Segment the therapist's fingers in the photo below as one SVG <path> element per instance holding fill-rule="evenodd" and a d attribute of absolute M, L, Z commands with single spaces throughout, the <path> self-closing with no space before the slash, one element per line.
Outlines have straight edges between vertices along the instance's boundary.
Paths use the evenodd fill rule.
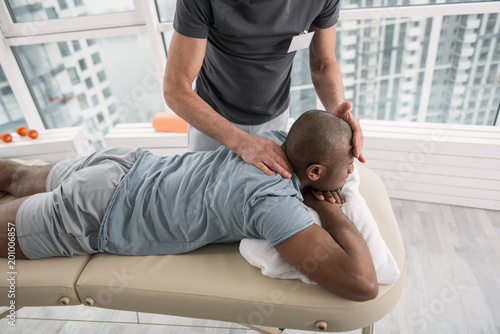
<path fill-rule="evenodd" d="M 353 154 L 360 162 L 365 163 L 365 160 L 362 153 L 362 149 L 364 141 L 363 135 L 361 131 L 361 128 L 359 126 L 359 130 L 353 133 L 353 137 L 352 141 L 353 145 Z"/>
<path fill-rule="evenodd" d="M 272 149 L 268 158 L 267 162 L 264 163 L 283 177 L 288 179 L 291 178 L 291 174 L 293 169 L 290 163 L 287 158 L 285 153 L 280 145 L 275 142 L 271 140 L 270 144 Z"/>
<path fill-rule="evenodd" d="M 347 113 L 351 110 L 352 106 L 353 105 L 349 102 L 345 101 L 339 105 L 333 112 L 335 115 L 343 119 L 347 122 L 348 122 L 347 119 L 344 118 Z"/>
<path fill-rule="evenodd" d="M 270 176 L 275 176 L 276 174 L 263 163 L 262 162 L 258 162 L 254 164 L 254 165 L 267 175 Z"/>
<path fill-rule="evenodd" d="M 241 143 L 237 153 L 239 154 L 244 161 L 257 167 L 267 175 L 274 176 L 273 171 L 288 179 L 291 178 L 292 169 L 280 145 L 279 145 L 274 141 L 267 138 L 254 136 L 250 136 L 245 142 Z"/>
<path fill-rule="evenodd" d="M 364 157 L 362 153 L 362 149 L 364 140 L 362 130 L 359 121 L 354 117 L 350 111 L 352 107 L 350 102 L 345 101 L 332 113 L 334 114 L 342 119 L 349 124 L 353 132 L 352 145 L 353 143 L 353 153 L 354 157 L 358 159 L 360 162 L 364 163 L 365 161 Z"/>

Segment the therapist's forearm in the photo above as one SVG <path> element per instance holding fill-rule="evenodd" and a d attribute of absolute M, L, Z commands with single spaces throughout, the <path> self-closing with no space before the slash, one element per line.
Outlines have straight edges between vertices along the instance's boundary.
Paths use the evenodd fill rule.
<path fill-rule="evenodd" d="M 247 134 L 220 115 L 207 103 L 202 99 L 192 90 L 191 86 L 186 84 L 185 87 L 178 84 L 170 84 L 166 83 L 164 95 L 166 102 L 170 109 L 197 129 L 218 142 L 227 147 L 234 152 L 240 143 Z"/>
<path fill-rule="evenodd" d="M 340 68 L 337 61 L 335 61 L 316 69 L 311 69 L 311 78 L 317 94 L 326 111 L 331 112 L 335 111 L 341 103 L 345 101 L 343 84 L 341 74 Z"/>

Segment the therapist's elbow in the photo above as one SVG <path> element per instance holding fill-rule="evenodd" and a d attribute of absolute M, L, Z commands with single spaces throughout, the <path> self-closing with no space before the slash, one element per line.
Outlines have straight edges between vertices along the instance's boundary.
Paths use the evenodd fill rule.
<path fill-rule="evenodd" d="M 174 84 L 171 82 L 173 81 L 166 78 L 163 85 L 163 93 L 164 99 L 168 107 L 172 109 L 173 110 L 180 93 L 178 87 Z"/>

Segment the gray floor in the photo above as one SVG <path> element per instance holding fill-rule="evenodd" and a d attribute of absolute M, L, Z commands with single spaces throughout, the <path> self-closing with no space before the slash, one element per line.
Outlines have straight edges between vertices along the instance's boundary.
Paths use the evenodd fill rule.
<path fill-rule="evenodd" d="M 438 333 L 500 333 L 500 212 L 400 200 L 391 200 L 404 238 L 408 260 L 408 275 L 405 290 L 399 303 L 386 317 L 375 324 L 375 333 L 423 333 L 427 334 Z M 78 306 L 66 307 L 25 308 L 18 311 L 18 319 L 16 328 L 8 326 L 6 319 L 0 320 L 0 333 L 120 333 L 165 333 L 169 334 L 214 333 L 230 334 L 235 333 L 256 333 L 236 324 L 203 320 L 130 312 L 104 310 Z M 309 332 L 289 330 L 290 334 L 304 334 Z"/>

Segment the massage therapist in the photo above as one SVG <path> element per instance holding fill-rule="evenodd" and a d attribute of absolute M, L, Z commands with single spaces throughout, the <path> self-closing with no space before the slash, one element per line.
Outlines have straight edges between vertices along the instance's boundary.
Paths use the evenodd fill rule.
<path fill-rule="evenodd" d="M 359 122 L 349 111 L 350 106 L 338 108 L 345 99 L 340 69 L 335 56 L 336 32 L 340 4 L 338 0 L 318 0 L 312 1 L 290 0 L 256 1 L 242 0 L 177 0 L 173 37 L 169 49 L 164 81 L 164 95 L 167 105 L 190 124 L 188 132 L 188 150 L 193 151 L 214 150 L 222 144 L 240 156 L 244 161 L 257 167 L 270 176 L 274 171 L 290 179 L 292 170 L 281 147 L 275 141 L 255 135 L 271 130 L 286 130 L 289 116 L 291 70 L 296 50 L 309 48 L 311 77 L 317 94 L 326 110 L 339 116 L 349 123 L 353 131 L 354 156 L 364 163 L 361 151 L 363 138 Z"/>

